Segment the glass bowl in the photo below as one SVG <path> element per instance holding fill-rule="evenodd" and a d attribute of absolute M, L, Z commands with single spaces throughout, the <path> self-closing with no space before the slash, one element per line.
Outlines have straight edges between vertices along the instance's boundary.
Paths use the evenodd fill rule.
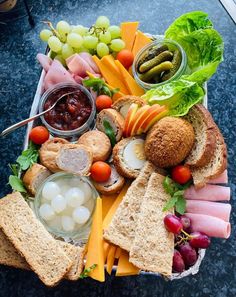
<path fill-rule="evenodd" d="M 40 117 L 42 122 L 47 128 L 52 136 L 55 136 L 63 138 L 68 138 L 72 141 L 75 140 L 81 135 L 87 131 L 93 129 L 95 124 L 96 106 L 93 98 L 89 91 L 84 87 L 78 84 L 74 83 L 60 83 L 53 86 L 54 87 L 48 89 L 42 96 L 39 103 L 39 113 L 43 111 L 44 110 L 44 106 L 47 100 L 53 93 L 57 93 L 57 92 L 68 88 L 80 91 L 84 94 L 85 94 L 89 101 L 91 105 L 92 109 L 90 114 L 88 118 L 85 123 L 81 126 L 75 129 L 71 130 L 63 130 L 57 129 L 53 127 L 48 123 L 43 115 Z"/>
<path fill-rule="evenodd" d="M 33 206 L 36 216 L 49 232 L 58 238 L 62 238 L 65 240 L 72 240 L 83 241 L 88 239 L 89 234 L 92 221 L 92 218 L 96 203 L 96 198 L 98 197 L 98 193 L 90 181 L 88 177 L 83 177 L 68 173 L 62 172 L 58 172 L 48 177 L 43 183 L 38 190 L 35 197 Z M 60 194 L 63 195 L 70 188 L 75 187 L 79 187 L 79 184 L 86 184 L 87 189 L 89 189 L 89 193 L 91 193 L 90 199 L 86 201 L 85 205 L 90 211 L 90 216 L 88 220 L 83 224 L 79 225 L 75 224 L 78 229 L 71 231 L 65 231 L 61 228 L 54 227 L 57 222 L 58 218 L 60 225 L 60 219 L 63 214 L 55 214 L 58 216 L 50 220 L 46 221 L 41 217 L 39 209 L 42 203 L 46 203 L 50 204 L 51 202 L 47 200 L 43 197 L 42 192 L 44 185 L 48 182 L 55 182 L 59 185 L 60 189 Z M 74 208 L 71 207 L 68 211 L 72 213 Z M 66 185 L 62 185 L 66 182 Z"/>
<path fill-rule="evenodd" d="M 150 43 L 141 49 L 136 56 L 133 64 L 132 69 L 133 74 L 136 81 L 143 89 L 148 90 L 165 84 L 171 81 L 176 80 L 185 73 L 187 66 L 187 57 L 185 52 L 181 46 L 176 42 L 172 40 L 161 38 L 159 38 L 153 42 Z M 169 79 L 165 81 L 157 83 L 150 83 L 142 81 L 139 76 L 138 68 L 140 61 L 144 56 L 145 53 L 155 47 L 159 48 L 160 47 L 164 45 L 168 45 L 169 50 L 174 51 L 172 50 L 177 50 L 180 52 L 181 56 L 181 62 L 179 67 L 175 74 Z"/>

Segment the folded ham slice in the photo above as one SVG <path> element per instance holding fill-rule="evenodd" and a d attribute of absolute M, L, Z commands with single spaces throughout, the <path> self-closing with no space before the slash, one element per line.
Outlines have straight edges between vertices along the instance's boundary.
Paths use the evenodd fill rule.
<path fill-rule="evenodd" d="M 231 188 L 217 185 L 211 185 L 209 184 L 204 187 L 200 189 L 196 190 L 193 185 L 186 190 L 185 191 L 184 196 L 186 199 L 195 200 L 217 201 L 229 201 L 230 199 L 230 189 Z"/>
<path fill-rule="evenodd" d="M 193 232 L 197 231 L 202 232 L 211 237 L 228 238 L 229 238 L 231 231 L 231 227 L 230 223 L 215 217 L 201 214 L 185 213 L 186 216 L 190 218 L 191 222 L 191 228 Z"/>
<path fill-rule="evenodd" d="M 228 222 L 229 220 L 231 210 L 231 206 L 232 205 L 223 203 L 195 200 L 187 200 L 186 203 L 186 210 L 188 213 L 201 214 L 213 216 Z"/>
<path fill-rule="evenodd" d="M 93 59 L 92 57 L 93 56 L 86 52 L 82 52 L 78 54 L 81 58 L 85 60 L 93 70 L 94 72 L 95 73 L 100 74 L 100 71 Z"/>
<path fill-rule="evenodd" d="M 217 177 L 218 178 L 211 179 L 207 182 L 210 184 L 227 184 L 228 182 L 228 174 L 226 169 L 222 174 Z"/>
<path fill-rule="evenodd" d="M 67 59 L 66 58 L 66 63 L 68 67 L 68 68 L 73 74 L 78 75 L 83 78 L 87 76 L 86 70 L 92 73 L 96 73 L 95 72 L 90 66 L 87 62 L 87 61 L 82 58 L 78 55 L 80 54 L 75 54 Z"/>
<path fill-rule="evenodd" d="M 36 57 L 39 62 L 45 71 L 46 72 L 48 72 L 49 69 L 51 64 L 52 64 L 52 59 L 49 57 L 43 54 L 39 53 L 38 53 Z"/>

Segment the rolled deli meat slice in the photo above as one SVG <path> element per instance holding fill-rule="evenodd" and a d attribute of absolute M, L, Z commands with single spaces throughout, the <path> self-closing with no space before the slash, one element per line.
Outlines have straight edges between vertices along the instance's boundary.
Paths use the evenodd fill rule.
<path fill-rule="evenodd" d="M 184 196 L 186 199 L 195 200 L 217 201 L 229 201 L 230 199 L 230 189 L 231 188 L 217 185 L 211 185 L 209 184 L 204 187 L 200 189 L 195 189 L 195 187 L 194 186 L 190 186 L 189 188 L 185 190 Z"/>
<path fill-rule="evenodd" d="M 193 232 L 198 231 L 198 232 L 202 232 L 211 237 L 228 238 L 229 238 L 231 231 L 231 227 L 230 223 L 218 218 L 212 216 L 200 214 L 186 213 L 184 214 L 191 219 L 191 228 Z"/>
<path fill-rule="evenodd" d="M 230 214 L 231 210 L 231 205 L 229 204 L 224 203 L 207 201 L 195 200 L 187 200 L 186 203 L 186 211 L 190 213 L 199 214 L 203 214 L 212 216 L 217 217 L 227 222 L 229 221 Z"/>
<path fill-rule="evenodd" d="M 217 177 L 213 179 L 211 179 L 207 182 L 210 184 L 227 184 L 228 182 L 228 173 L 226 169 L 224 172 Z"/>

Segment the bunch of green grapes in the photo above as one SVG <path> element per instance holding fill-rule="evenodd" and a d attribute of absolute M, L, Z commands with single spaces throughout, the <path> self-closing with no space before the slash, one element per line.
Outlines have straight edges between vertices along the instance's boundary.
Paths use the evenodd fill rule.
<path fill-rule="evenodd" d="M 49 29 L 43 29 L 40 33 L 40 37 L 42 41 L 47 42 L 49 47 L 53 53 L 52 52 L 52 56 L 57 59 L 65 65 L 65 59 L 71 56 L 75 53 L 84 52 L 88 52 L 93 55 L 93 54 L 97 54 L 100 58 L 111 53 L 117 53 L 125 47 L 124 41 L 120 38 L 121 34 L 121 30 L 119 26 L 111 25 L 110 27 L 110 21 L 107 17 L 103 16 L 99 16 L 97 19 L 95 24 L 89 28 L 85 27 L 81 25 L 73 26 L 65 21 L 58 21 L 55 29 L 50 22 L 44 22 L 49 25 Z"/>

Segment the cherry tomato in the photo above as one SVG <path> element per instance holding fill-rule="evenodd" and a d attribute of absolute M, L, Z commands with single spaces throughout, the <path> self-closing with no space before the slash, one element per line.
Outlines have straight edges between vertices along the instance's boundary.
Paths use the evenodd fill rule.
<path fill-rule="evenodd" d="M 29 139 L 36 144 L 42 145 L 40 144 L 42 144 L 48 140 L 50 135 L 49 136 L 49 131 L 43 126 L 38 126 L 34 128 L 33 128 L 30 133 L 29 135 Z"/>
<path fill-rule="evenodd" d="M 99 112 L 100 110 L 110 108 L 112 104 L 112 100 L 111 97 L 110 97 L 106 95 L 101 95 L 97 97 L 96 100 L 96 107 Z"/>
<path fill-rule="evenodd" d="M 178 165 L 172 169 L 171 176 L 174 181 L 180 184 L 184 184 L 188 182 L 191 178 L 191 172 L 189 168 L 189 167 L 182 165 Z"/>
<path fill-rule="evenodd" d="M 100 161 L 96 161 L 98 162 L 93 163 L 90 170 L 91 176 L 92 179 L 97 182 L 103 182 L 107 181 L 110 177 L 111 173 L 111 168 L 107 163 Z"/>
<path fill-rule="evenodd" d="M 117 60 L 119 60 L 122 65 L 127 69 L 132 65 L 134 58 L 134 56 L 132 52 L 126 49 L 124 49 L 120 51 L 117 55 Z"/>

